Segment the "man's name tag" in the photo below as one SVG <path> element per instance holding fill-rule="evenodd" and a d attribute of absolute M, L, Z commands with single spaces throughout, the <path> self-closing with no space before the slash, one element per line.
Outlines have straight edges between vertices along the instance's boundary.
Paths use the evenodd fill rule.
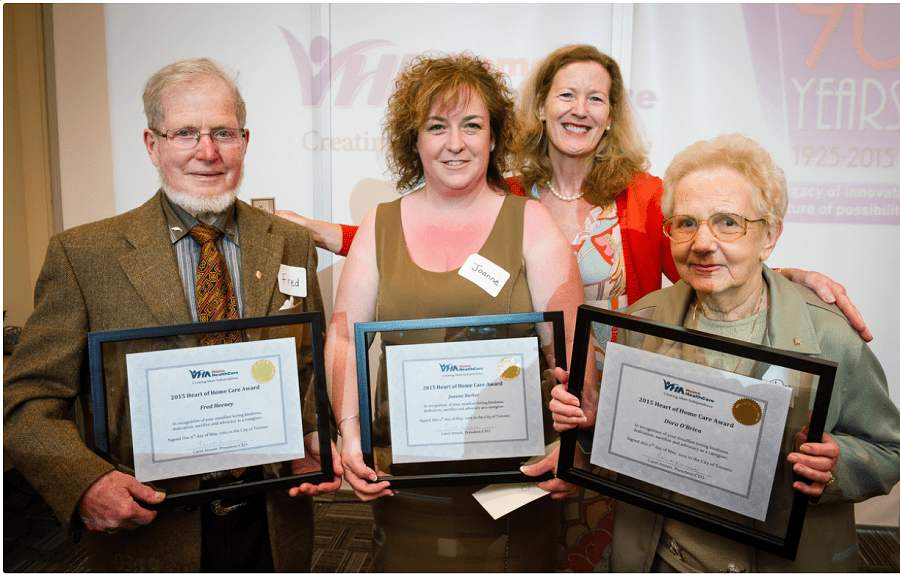
<path fill-rule="evenodd" d="M 281 264 L 278 273 L 278 278 L 279 290 L 286 295 L 302 297 L 307 297 L 307 270 L 301 267 L 297 267 Z"/>
<path fill-rule="evenodd" d="M 497 296 L 509 278 L 510 273 L 487 259 L 477 254 L 472 254 L 468 258 L 457 274 L 472 282 L 484 290 L 493 297 Z"/>

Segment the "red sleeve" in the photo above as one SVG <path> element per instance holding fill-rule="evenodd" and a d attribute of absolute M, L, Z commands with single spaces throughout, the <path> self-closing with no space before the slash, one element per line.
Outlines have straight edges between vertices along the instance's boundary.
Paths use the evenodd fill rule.
<path fill-rule="evenodd" d="M 658 227 L 648 231 L 648 235 L 659 239 L 661 262 L 662 262 L 661 271 L 673 284 L 680 280 L 680 277 L 676 267 L 672 255 L 670 239 L 663 232 L 663 224 L 665 217 L 661 210 L 661 198 L 663 191 L 662 182 L 659 178 L 644 174 L 647 178 L 647 184 L 651 184 L 653 188 L 653 199 L 652 203 L 655 213 L 654 221 L 659 221 Z"/>
<path fill-rule="evenodd" d="M 342 231 L 342 245 L 341 249 L 337 254 L 345 257 L 348 253 L 353 240 L 358 230 L 358 226 L 350 226 L 342 224 L 339 224 Z"/>
<path fill-rule="evenodd" d="M 663 256 L 663 274 L 674 284 L 680 280 L 680 276 L 675 265 L 672 255 L 670 241 L 668 237 L 663 236 L 662 240 Z"/>
<path fill-rule="evenodd" d="M 510 177 L 505 179 L 505 180 L 510 187 L 510 193 L 518 196 L 527 197 L 525 190 L 520 180 L 516 177 Z"/>
<path fill-rule="evenodd" d="M 623 244 L 626 266 L 626 286 L 629 304 L 634 303 L 642 297 L 660 288 L 662 273 L 674 283 L 678 281 L 679 277 L 672 257 L 669 240 L 662 232 L 663 217 L 661 210 L 662 181 L 658 178 L 645 173 L 635 173 L 627 189 L 616 198 L 623 238 Z"/>

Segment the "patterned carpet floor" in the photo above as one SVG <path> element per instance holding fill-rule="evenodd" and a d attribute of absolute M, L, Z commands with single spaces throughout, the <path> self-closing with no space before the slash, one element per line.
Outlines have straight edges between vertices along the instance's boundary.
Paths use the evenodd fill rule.
<path fill-rule="evenodd" d="M 89 572 L 85 543 L 76 543 L 65 534 L 45 503 L 13 469 L 4 474 L 4 547 L 3 572 Z M 372 513 L 369 505 L 361 502 L 350 492 L 341 491 L 315 499 L 316 536 L 311 572 L 368 572 L 371 564 L 371 543 Z M 896 530 L 860 529 L 861 572 L 900 572 L 900 537 Z"/>
<path fill-rule="evenodd" d="M 4 474 L 4 545 L 3 572 L 90 572 L 85 543 L 74 543 L 72 537 L 66 535 L 46 504 L 14 469 Z M 371 561 L 371 540 L 372 518 L 370 506 L 362 502 L 351 492 L 341 491 L 314 499 L 316 530 L 315 546 L 312 561 L 312 572 L 368 572 Z"/>
<path fill-rule="evenodd" d="M 370 504 L 361 502 L 351 491 L 339 491 L 335 493 L 314 498 L 316 529 L 315 546 L 312 562 L 312 572 L 368 572 L 371 562 L 372 514 Z"/>

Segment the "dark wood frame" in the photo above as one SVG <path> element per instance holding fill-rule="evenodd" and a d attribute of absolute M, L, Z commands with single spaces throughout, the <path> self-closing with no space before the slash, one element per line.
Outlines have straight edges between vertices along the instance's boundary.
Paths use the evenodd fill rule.
<path fill-rule="evenodd" d="M 168 494 L 163 502 L 147 506 L 155 510 L 161 510 L 195 505 L 216 500 L 229 499 L 258 495 L 274 490 L 285 490 L 306 483 L 316 484 L 334 481 L 331 444 L 330 413 L 325 379 L 324 350 L 321 313 L 309 312 L 273 316 L 110 331 L 88 333 L 88 357 L 91 391 L 91 409 L 94 415 L 87 421 L 93 424 L 85 431 L 92 435 L 94 450 L 106 460 L 110 459 L 106 384 L 103 363 L 103 343 L 143 339 L 175 337 L 201 333 L 271 327 L 298 324 L 309 324 L 311 335 L 316 407 L 321 469 L 315 472 L 229 485 L 189 492 Z"/>
<path fill-rule="evenodd" d="M 579 397 L 583 386 L 585 365 L 592 348 L 590 337 L 591 323 L 596 322 L 657 337 L 784 367 L 818 376 L 808 438 L 811 443 L 821 441 L 837 368 L 836 363 L 722 337 L 586 305 L 581 305 L 577 315 L 569 391 Z M 563 432 L 557 474 L 559 478 L 625 502 L 791 560 L 795 559 L 809 499 L 806 495 L 793 490 L 793 497 L 790 516 L 784 537 L 774 536 L 756 528 L 745 526 L 650 493 L 639 487 L 621 483 L 618 476 L 603 477 L 575 467 L 575 457 L 579 432 L 586 432 L 575 429 Z"/>

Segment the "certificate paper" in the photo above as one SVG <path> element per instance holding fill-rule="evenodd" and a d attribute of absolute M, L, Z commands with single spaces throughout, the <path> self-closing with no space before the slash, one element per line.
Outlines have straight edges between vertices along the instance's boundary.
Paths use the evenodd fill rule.
<path fill-rule="evenodd" d="M 304 454 L 295 339 L 279 339 L 131 354 L 127 355 L 127 363 L 136 478 L 141 482 L 302 458 Z"/>
<path fill-rule="evenodd" d="M 609 342 L 607 349 L 591 463 L 761 521 L 765 519 L 787 414 L 793 389 Z"/>
<path fill-rule="evenodd" d="M 543 455 L 544 446 L 538 341 L 535 337 L 411 345 L 391 345 L 385 348 L 390 405 L 392 454 L 394 463 L 426 462 Z"/>

